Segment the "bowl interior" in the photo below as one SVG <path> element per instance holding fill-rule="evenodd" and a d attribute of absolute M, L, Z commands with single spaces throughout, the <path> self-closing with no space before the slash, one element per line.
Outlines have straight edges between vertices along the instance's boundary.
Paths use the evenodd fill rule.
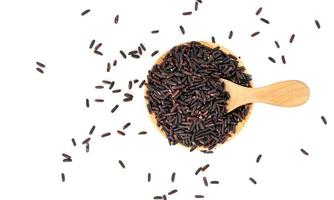
<path fill-rule="evenodd" d="M 243 120 L 237 124 L 235 133 L 231 132 L 230 131 L 230 136 L 225 142 L 229 141 L 237 135 L 241 130 L 248 120 L 251 114 L 253 106 L 253 104 L 248 104 L 249 110 L 244 120 Z M 245 73 L 249 73 L 247 69 L 243 63 L 239 58 L 239 57 L 234 54 L 228 49 L 220 45 L 219 46 L 221 51 L 223 51 L 226 55 L 230 54 L 237 58 L 238 62 L 238 66 L 242 66 L 246 68 Z M 162 128 L 157 126 L 157 122 L 155 117 L 153 113 L 149 113 L 149 117 L 151 121 L 155 126 L 160 133 L 165 137 L 166 137 L 166 135 L 162 129 Z M 218 47 L 217 46 L 217 44 L 205 41 L 198 41 L 203 45 L 212 48 Z M 162 62 L 166 54 L 167 55 L 169 51 L 170 50 L 168 50 L 159 57 L 156 61 L 153 66 Z M 185 148 L 190 149 L 190 147 L 187 147 L 179 143 L 176 144 L 179 146 L 181 146 Z M 195 149 L 198 150 L 204 150 L 207 148 L 201 147 L 199 147 Z M 145 86 L 144 93 L 146 96 L 147 89 Z M 147 105 L 148 101 L 148 100 L 145 99 L 145 105 Z M 250 83 L 251 87 L 253 87 L 253 84 L 251 80 Z M 221 145 L 223 144 L 218 144 L 215 148 Z M 187 43 L 183 43 L 179 45 L 186 44 Z"/>

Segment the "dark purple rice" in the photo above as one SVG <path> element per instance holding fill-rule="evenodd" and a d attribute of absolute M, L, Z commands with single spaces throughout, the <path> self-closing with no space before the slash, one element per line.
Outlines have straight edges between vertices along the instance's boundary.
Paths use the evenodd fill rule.
<path fill-rule="evenodd" d="M 118 130 L 117 129 L 117 133 L 123 136 L 127 135 L 125 133 L 125 132 Z"/>
<path fill-rule="evenodd" d="M 256 163 L 259 163 L 262 157 L 262 154 L 259 154 L 256 159 Z"/>
<path fill-rule="evenodd" d="M 98 55 L 103 56 L 103 53 L 99 51 L 94 51 L 94 53 Z"/>
<path fill-rule="evenodd" d="M 102 83 L 107 84 L 111 84 L 113 82 L 106 80 L 102 80 Z"/>
<path fill-rule="evenodd" d="M 270 23 L 267 19 L 263 18 L 260 18 L 261 21 L 267 24 L 271 24 Z"/>
<path fill-rule="evenodd" d="M 61 178 L 62 182 L 65 182 L 65 174 L 63 173 L 61 173 Z"/>
<path fill-rule="evenodd" d="M 130 126 L 131 124 L 132 123 L 128 122 L 123 126 L 123 130 L 124 130 Z"/>
<path fill-rule="evenodd" d="M 95 42 L 94 38 L 90 43 L 89 48 L 92 49 L 95 43 Z"/>
<path fill-rule="evenodd" d="M 292 43 L 294 41 L 295 35 L 296 34 L 292 34 L 290 37 L 289 42 Z"/>
<path fill-rule="evenodd" d="M 110 91 L 114 86 L 115 82 L 113 80 L 110 84 L 109 89 Z"/>
<path fill-rule="evenodd" d="M 131 79 L 128 83 L 128 89 L 131 90 L 132 88 L 132 83 Z"/>
<path fill-rule="evenodd" d="M 262 9 L 262 7 L 259 7 L 257 11 L 256 10 L 256 15 L 259 15 L 261 13 Z"/>
<path fill-rule="evenodd" d="M 139 88 L 142 88 L 146 81 L 144 80 L 139 84 Z"/>
<path fill-rule="evenodd" d="M 303 154 L 308 156 L 310 154 L 308 152 L 301 148 L 300 150 Z"/>
<path fill-rule="evenodd" d="M 153 199 L 158 200 L 159 199 L 163 199 L 163 197 L 161 196 L 154 196 Z"/>
<path fill-rule="evenodd" d="M 45 72 L 40 68 L 37 67 L 36 70 L 42 74 Z"/>
<path fill-rule="evenodd" d="M 111 66 L 109 62 L 107 64 L 107 70 L 105 71 L 110 72 Z"/>
<path fill-rule="evenodd" d="M 206 177 L 204 175 L 203 180 L 203 182 L 206 187 L 208 186 L 208 182 Z"/>
<path fill-rule="evenodd" d="M 120 93 L 121 91 L 121 89 L 117 89 L 112 91 L 114 93 Z"/>
<path fill-rule="evenodd" d="M 131 57 L 138 59 L 140 58 L 140 56 L 135 54 L 131 54 Z"/>
<path fill-rule="evenodd" d="M 112 108 L 111 113 L 114 113 L 117 109 L 119 106 L 120 105 L 116 105 Z"/>
<path fill-rule="evenodd" d="M 171 182 L 174 182 L 175 181 L 176 173 L 174 171 L 171 176 Z"/>
<path fill-rule="evenodd" d="M 88 142 L 86 145 L 86 151 L 88 154 L 90 147 L 89 143 Z"/>
<path fill-rule="evenodd" d="M 150 32 L 153 34 L 159 33 L 159 30 L 154 30 Z"/>
<path fill-rule="evenodd" d="M 210 164 L 206 164 L 205 166 L 201 167 L 201 171 L 203 171 L 203 172 L 210 167 Z"/>
<path fill-rule="evenodd" d="M 146 51 L 146 49 L 143 43 L 140 43 L 140 46 L 143 51 Z"/>
<path fill-rule="evenodd" d="M 219 181 L 210 181 L 210 184 L 219 184 Z"/>
<path fill-rule="evenodd" d="M 114 23 L 117 24 L 118 24 L 119 19 L 119 15 L 116 15 L 114 19 Z"/>
<path fill-rule="evenodd" d="M 150 113 L 153 113 L 157 122 L 157 126 L 161 127 L 170 144 L 173 145 L 180 143 L 187 147 L 200 146 L 209 150 L 213 148 L 218 144 L 225 142 L 230 135 L 229 132 L 235 132 L 236 125 L 246 117 L 249 109 L 249 105 L 242 106 L 229 113 L 226 112 L 226 103 L 229 98 L 228 92 L 224 90 L 224 85 L 218 80 L 221 78 L 226 78 L 231 81 L 249 88 L 250 86 L 251 75 L 244 73 L 244 67 L 240 66 L 237 59 L 232 55 L 227 55 L 218 48 L 210 48 L 205 46 L 198 42 L 190 42 L 172 48 L 165 56 L 160 64 L 155 64 L 148 74 L 147 78 L 148 82 L 146 86 L 147 90 L 145 95 L 148 100 L 147 106 Z"/>
<path fill-rule="evenodd" d="M 63 159 L 63 162 L 72 162 L 72 159 L 70 158 L 67 158 Z"/>
<path fill-rule="evenodd" d="M 137 50 L 133 50 L 127 53 L 129 54 L 127 55 L 138 54 L 138 51 Z"/>
<path fill-rule="evenodd" d="M 62 155 L 64 158 L 71 159 L 71 156 L 67 154 L 63 153 L 62 154 Z"/>
<path fill-rule="evenodd" d="M 193 13 L 190 11 L 186 12 L 181 13 L 186 16 L 187 15 L 191 15 Z"/>
<path fill-rule="evenodd" d="M 315 20 L 315 23 L 318 29 L 322 28 L 321 27 L 320 24 L 318 20 Z"/>
<path fill-rule="evenodd" d="M 160 52 L 158 50 L 154 50 L 156 51 L 152 52 L 151 56 L 153 57 L 154 56 Z"/>
<path fill-rule="evenodd" d="M 327 121 L 325 117 L 323 116 L 321 116 L 321 119 L 325 125 L 327 125 Z"/>
<path fill-rule="evenodd" d="M 117 61 L 116 58 L 113 62 L 113 66 L 116 66 L 117 65 Z"/>
<path fill-rule="evenodd" d="M 204 195 L 195 195 L 195 198 L 204 198 Z"/>
<path fill-rule="evenodd" d="M 207 150 L 201 150 L 202 153 L 208 154 L 212 154 L 214 152 L 210 150 L 211 151 Z"/>
<path fill-rule="evenodd" d="M 197 146 L 192 146 L 194 147 L 191 147 L 189 151 L 191 152 L 195 150 L 196 148 L 197 150 Z"/>
<path fill-rule="evenodd" d="M 139 54 L 142 55 L 142 50 L 140 46 L 137 48 Z"/>
<path fill-rule="evenodd" d="M 126 55 L 121 49 L 120 52 L 120 53 L 125 60 L 127 56 Z"/>
<path fill-rule="evenodd" d="M 197 2 L 202 3 L 202 0 L 197 0 Z"/>
<path fill-rule="evenodd" d="M 105 137 L 112 135 L 110 134 L 112 133 L 108 132 L 101 135 L 102 138 Z"/>
<path fill-rule="evenodd" d="M 129 98 L 133 98 L 133 95 L 128 93 L 124 93 L 124 96 Z"/>
<path fill-rule="evenodd" d="M 102 45 L 102 43 L 100 43 L 96 45 L 94 49 L 95 51 L 99 51 L 98 50 Z"/>
<path fill-rule="evenodd" d="M 148 133 L 146 131 L 142 131 L 137 134 L 139 135 L 144 135 Z"/>
<path fill-rule="evenodd" d="M 84 11 L 81 13 L 81 16 L 83 16 L 90 12 L 90 9 L 88 9 Z"/>
<path fill-rule="evenodd" d="M 147 181 L 150 182 L 151 180 L 151 173 L 148 173 L 147 177 Z"/>
<path fill-rule="evenodd" d="M 280 46 L 278 42 L 279 41 L 275 41 L 275 44 L 277 48 L 280 48 Z"/>
<path fill-rule="evenodd" d="M 91 139 L 90 137 L 86 138 L 82 143 L 83 144 L 88 144 Z"/>
<path fill-rule="evenodd" d="M 132 101 L 134 99 L 131 97 L 126 97 L 128 98 L 124 98 L 123 101 L 126 102 Z"/>
<path fill-rule="evenodd" d="M 198 9 L 198 2 L 195 2 L 194 10 L 197 11 Z"/>
<path fill-rule="evenodd" d="M 233 36 L 233 32 L 232 29 L 229 33 L 228 39 L 229 38 L 230 40 Z"/>
<path fill-rule="evenodd" d="M 96 88 L 94 89 L 103 89 L 104 87 L 105 86 L 98 85 L 94 87 Z"/>
<path fill-rule="evenodd" d="M 104 100 L 102 99 L 95 99 L 95 102 L 104 102 Z"/>
<path fill-rule="evenodd" d="M 139 80 L 138 79 L 134 79 L 133 82 L 135 84 L 139 82 Z"/>
<path fill-rule="evenodd" d="M 118 161 L 122 168 L 125 168 L 125 166 L 122 160 L 120 160 Z"/>
<path fill-rule="evenodd" d="M 89 99 L 86 99 L 85 103 L 87 108 L 89 108 L 90 104 L 89 103 Z"/>
<path fill-rule="evenodd" d="M 168 191 L 168 195 L 176 194 L 175 193 L 179 190 L 176 189 L 171 190 L 169 193 Z"/>
<path fill-rule="evenodd" d="M 249 179 L 253 184 L 257 184 L 256 180 L 251 177 Z"/>
<path fill-rule="evenodd" d="M 36 64 L 41 67 L 43 68 L 47 67 L 42 63 L 37 61 Z"/>
<path fill-rule="evenodd" d="M 271 57 L 268 57 L 268 58 L 271 62 L 276 63 L 275 59 Z"/>
<path fill-rule="evenodd" d="M 202 167 L 201 167 L 197 169 L 195 173 L 195 175 L 197 175 L 202 171 Z"/>
<path fill-rule="evenodd" d="M 73 146 L 76 146 L 76 142 L 74 138 L 71 139 Z"/>
<path fill-rule="evenodd" d="M 163 200 L 167 200 L 167 199 L 166 195 L 161 196 L 163 197 Z"/>
<path fill-rule="evenodd" d="M 252 32 L 251 37 L 254 37 L 258 35 L 259 34 L 261 33 L 258 31 L 253 33 Z"/>
<path fill-rule="evenodd" d="M 281 58 L 283 64 L 286 64 L 286 60 L 284 55 L 282 55 Z"/>
<path fill-rule="evenodd" d="M 97 126 L 93 125 L 90 130 L 89 133 L 89 135 L 92 135 L 96 127 Z"/>
<path fill-rule="evenodd" d="M 185 34 L 185 30 L 183 26 L 181 24 L 179 27 L 182 34 L 184 35 Z M 196 1 L 196 3 L 197 3 L 197 2 Z"/>
<path fill-rule="evenodd" d="M 215 38 L 213 35 L 211 38 L 212 43 L 216 43 Z"/>

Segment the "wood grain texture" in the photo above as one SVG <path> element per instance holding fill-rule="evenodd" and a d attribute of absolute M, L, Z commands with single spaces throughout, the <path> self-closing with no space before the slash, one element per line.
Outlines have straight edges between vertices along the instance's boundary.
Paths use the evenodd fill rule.
<path fill-rule="evenodd" d="M 250 103 L 264 103 L 278 106 L 287 107 L 293 107 L 301 105 L 305 103 L 309 99 L 310 93 L 308 86 L 304 83 L 300 81 L 296 80 L 291 80 L 279 82 L 264 87 L 256 88 L 249 88 L 238 85 L 230 81 L 224 79 L 220 79 L 225 83 L 225 89 L 229 92 L 231 97 L 228 103 L 227 108 L 228 112 L 229 112 L 242 105 Z"/>

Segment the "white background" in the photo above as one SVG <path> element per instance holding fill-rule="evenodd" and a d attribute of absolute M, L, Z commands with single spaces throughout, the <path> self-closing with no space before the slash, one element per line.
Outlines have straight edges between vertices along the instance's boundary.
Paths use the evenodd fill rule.
<path fill-rule="evenodd" d="M 182 12 L 194 10 L 194 0 L 143 0 L 75 1 L 1 0 L 0 5 L 0 89 L 1 93 L 0 104 L 0 199 L 6 200 L 17 199 L 150 199 L 154 196 L 164 194 L 173 189 L 179 192 L 167 198 L 177 200 L 194 199 L 194 194 L 203 194 L 207 200 L 230 199 L 334 199 L 334 170 L 333 94 L 333 39 L 334 31 L 332 2 L 323 0 L 306 1 L 206 0 L 199 6 L 199 10 L 190 16 L 183 16 Z M 253 76 L 255 86 L 261 86 L 282 80 L 295 79 L 302 80 L 310 86 L 311 98 L 304 106 L 289 109 L 255 104 L 251 117 L 240 134 L 228 143 L 216 149 L 214 154 L 208 155 L 198 152 L 191 153 L 178 146 L 170 147 L 167 142 L 157 131 L 149 120 L 143 99 L 143 91 L 136 84 L 131 92 L 135 95 L 134 102 L 122 103 L 122 94 L 114 94 L 107 90 L 93 89 L 105 79 L 116 81 L 115 88 L 126 90 L 129 79 L 145 79 L 147 71 L 151 67 L 158 55 L 179 43 L 191 40 L 208 40 L 215 35 L 216 41 L 241 56 L 247 68 Z M 141 41 L 148 49 L 141 59 L 122 59 L 118 50 L 128 51 L 137 47 Z M 81 143 L 88 135 L 88 131 L 94 123 L 96 128 L 91 141 L 91 149 L 88 154 Z M 88 47 L 92 38 L 102 43 L 103 57 L 94 54 Z M 104 98 L 106 102 L 98 104 L 92 101 L 89 109 L 85 108 L 85 98 Z M 129 120 L 133 124 L 126 130 L 127 136 L 121 136 L 115 133 Z M 221 184 L 205 187 L 202 181 L 203 174 L 210 180 L 219 180 Z M 211 166 L 205 173 L 195 176 L 194 171 L 208 162 Z M 36 60 L 46 64 L 45 74 L 41 74 L 36 71 Z M 106 63 L 118 59 L 118 65 L 107 74 Z M 72 154 L 73 163 L 62 163 L 62 153 Z M 121 106 L 113 115 L 109 110 L 118 102 Z M 170 175 L 176 171 L 176 183 L 170 183 Z M 328 126 L 324 125 L 320 118 L 322 114 L 328 119 Z M 260 5 L 264 8 L 259 17 L 254 15 Z M 122 169 L 118 163 L 119 158 L 124 161 L 127 169 Z M 317 29 L 314 23 L 315 18 L 321 22 L 321 30 Z M 292 45 L 288 41 L 292 33 L 297 34 Z M 148 184 L 146 177 L 148 172 L 152 172 L 152 181 Z M 115 25 L 113 21 L 116 14 L 120 15 L 119 24 Z M 302 147 L 311 154 L 307 157 L 299 151 Z M 149 55 L 155 50 L 161 51 L 154 59 Z M 101 138 L 101 133 L 112 132 L 111 137 Z M 77 140 L 78 146 L 74 148 L 71 143 L 72 136 Z M 264 155 L 260 163 L 254 162 L 258 154 Z M 60 175 L 64 171 L 67 181 L 62 184 Z M 179 24 L 184 26 L 186 34 L 182 35 L 179 30 Z M 283 53 L 288 63 L 284 66 L 280 60 Z M 270 21 L 269 25 L 259 21 L 260 16 Z M 259 30 L 261 34 L 251 39 L 250 34 Z M 251 184 L 249 177 L 256 178 L 258 185 Z M 92 9 L 86 16 L 79 15 L 86 9 Z M 149 134 L 141 136 L 136 134 L 145 129 Z M 282 48 L 277 49 L 273 41 L 278 40 Z M 275 57 L 276 64 L 269 62 L 268 56 Z M 228 34 L 231 29 L 235 33 L 230 41 Z M 159 29 L 160 33 L 153 35 L 149 31 Z"/>

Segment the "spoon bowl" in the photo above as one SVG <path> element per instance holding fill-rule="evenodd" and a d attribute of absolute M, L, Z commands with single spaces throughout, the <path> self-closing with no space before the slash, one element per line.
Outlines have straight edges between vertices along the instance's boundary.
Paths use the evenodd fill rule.
<path fill-rule="evenodd" d="M 256 88 L 250 88 L 241 86 L 230 81 L 225 79 L 220 79 L 224 83 L 225 89 L 230 94 L 230 98 L 227 104 L 227 111 L 230 112 L 236 108 L 242 105 L 250 103 L 264 103 L 278 106 L 287 107 L 293 107 L 301 105 L 305 103 L 309 99 L 310 93 L 308 86 L 304 83 L 300 81 L 294 80 L 284 81 L 275 83 L 264 87 Z"/>

